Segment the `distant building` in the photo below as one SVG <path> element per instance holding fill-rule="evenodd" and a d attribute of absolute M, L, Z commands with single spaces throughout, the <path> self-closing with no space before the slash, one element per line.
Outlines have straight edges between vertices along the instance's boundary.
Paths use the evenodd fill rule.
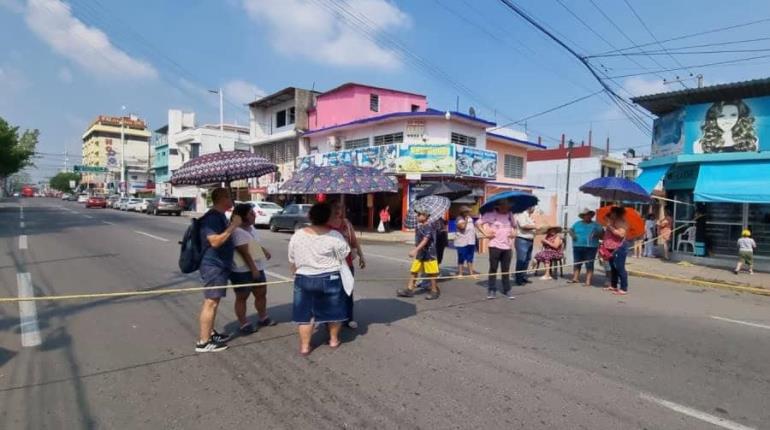
<path fill-rule="evenodd" d="M 151 179 L 150 150 L 150 134 L 144 121 L 135 116 L 118 117 L 99 115 L 90 125 L 82 136 L 82 157 L 83 165 L 105 167 L 109 170 L 106 174 L 84 174 L 83 181 L 90 188 L 98 192 L 116 192 L 120 189 L 121 164 L 125 147 L 126 191 L 131 194 L 147 190 L 147 186 Z M 121 141 L 121 130 L 125 140 Z"/>

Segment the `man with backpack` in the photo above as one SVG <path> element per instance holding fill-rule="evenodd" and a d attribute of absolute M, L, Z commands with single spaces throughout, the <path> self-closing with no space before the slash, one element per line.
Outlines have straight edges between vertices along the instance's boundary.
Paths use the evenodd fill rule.
<path fill-rule="evenodd" d="M 225 212 L 231 208 L 233 203 L 228 190 L 224 188 L 217 188 L 211 193 L 213 207 L 198 220 L 201 256 L 199 268 L 200 275 L 204 286 L 220 286 L 227 285 L 232 267 L 235 247 L 231 238 L 232 233 L 241 225 L 241 217 L 234 214 L 228 222 Z M 220 299 L 226 295 L 226 288 L 204 290 L 204 299 L 199 319 L 200 327 L 200 336 L 195 348 L 196 352 L 212 352 L 221 351 L 227 348 L 226 342 L 230 339 L 230 335 L 217 333 L 213 328 Z"/>

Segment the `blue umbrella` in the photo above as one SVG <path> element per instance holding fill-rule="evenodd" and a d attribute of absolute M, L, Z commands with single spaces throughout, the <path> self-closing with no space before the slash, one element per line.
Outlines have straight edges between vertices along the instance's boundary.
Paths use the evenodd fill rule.
<path fill-rule="evenodd" d="M 487 199 L 485 203 L 480 207 L 480 211 L 482 214 L 493 210 L 498 203 L 503 202 L 509 206 L 510 206 L 512 213 L 519 213 L 523 212 L 529 208 L 537 205 L 539 201 L 537 197 L 529 193 L 518 191 L 509 191 L 496 194 Z"/>
<path fill-rule="evenodd" d="M 591 180 L 579 187 L 580 191 L 600 198 L 605 201 L 646 202 L 650 202 L 650 197 L 646 190 L 636 182 L 620 177 L 602 177 Z"/>

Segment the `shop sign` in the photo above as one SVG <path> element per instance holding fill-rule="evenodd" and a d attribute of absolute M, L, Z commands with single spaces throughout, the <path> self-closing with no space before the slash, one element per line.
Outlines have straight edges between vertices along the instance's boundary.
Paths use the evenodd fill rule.
<path fill-rule="evenodd" d="M 486 178 L 497 178 L 497 152 L 485 150 L 459 145 L 456 148 L 457 153 L 456 158 L 456 166 L 458 175 Z"/>
<path fill-rule="evenodd" d="M 690 190 L 694 189 L 698 176 L 700 164 L 686 164 L 684 165 L 674 165 L 668 172 L 664 180 L 664 189 L 668 190 Z"/>
<path fill-rule="evenodd" d="M 398 153 L 398 144 L 386 145 L 359 148 L 348 150 L 336 151 L 320 154 L 313 154 L 305 156 L 297 157 L 297 171 L 301 171 L 311 166 L 329 166 L 352 165 L 364 167 L 371 167 L 384 170 L 387 173 L 395 173 L 396 169 L 396 161 Z"/>
<path fill-rule="evenodd" d="M 451 144 L 401 144 L 399 148 L 399 155 L 397 163 L 397 173 L 445 174 L 450 175 L 454 175 L 456 171 L 455 156 L 455 145 Z"/>

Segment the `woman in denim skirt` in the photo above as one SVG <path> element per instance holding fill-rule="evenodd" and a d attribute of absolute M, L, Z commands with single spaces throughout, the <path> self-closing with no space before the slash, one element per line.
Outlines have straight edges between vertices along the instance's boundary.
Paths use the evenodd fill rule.
<path fill-rule="evenodd" d="M 340 345 L 339 334 L 342 323 L 349 319 L 344 291 L 339 271 L 350 251 L 350 247 L 342 235 L 327 226 L 332 214 L 332 207 L 327 203 L 318 203 L 312 206 L 308 214 L 311 225 L 295 232 L 290 241 L 288 251 L 288 257 L 292 270 L 295 274 L 293 309 L 293 320 L 298 326 L 300 342 L 300 355 L 305 356 L 311 354 L 310 342 L 314 324 L 326 323 L 329 331 L 329 347 L 336 348 Z"/>

